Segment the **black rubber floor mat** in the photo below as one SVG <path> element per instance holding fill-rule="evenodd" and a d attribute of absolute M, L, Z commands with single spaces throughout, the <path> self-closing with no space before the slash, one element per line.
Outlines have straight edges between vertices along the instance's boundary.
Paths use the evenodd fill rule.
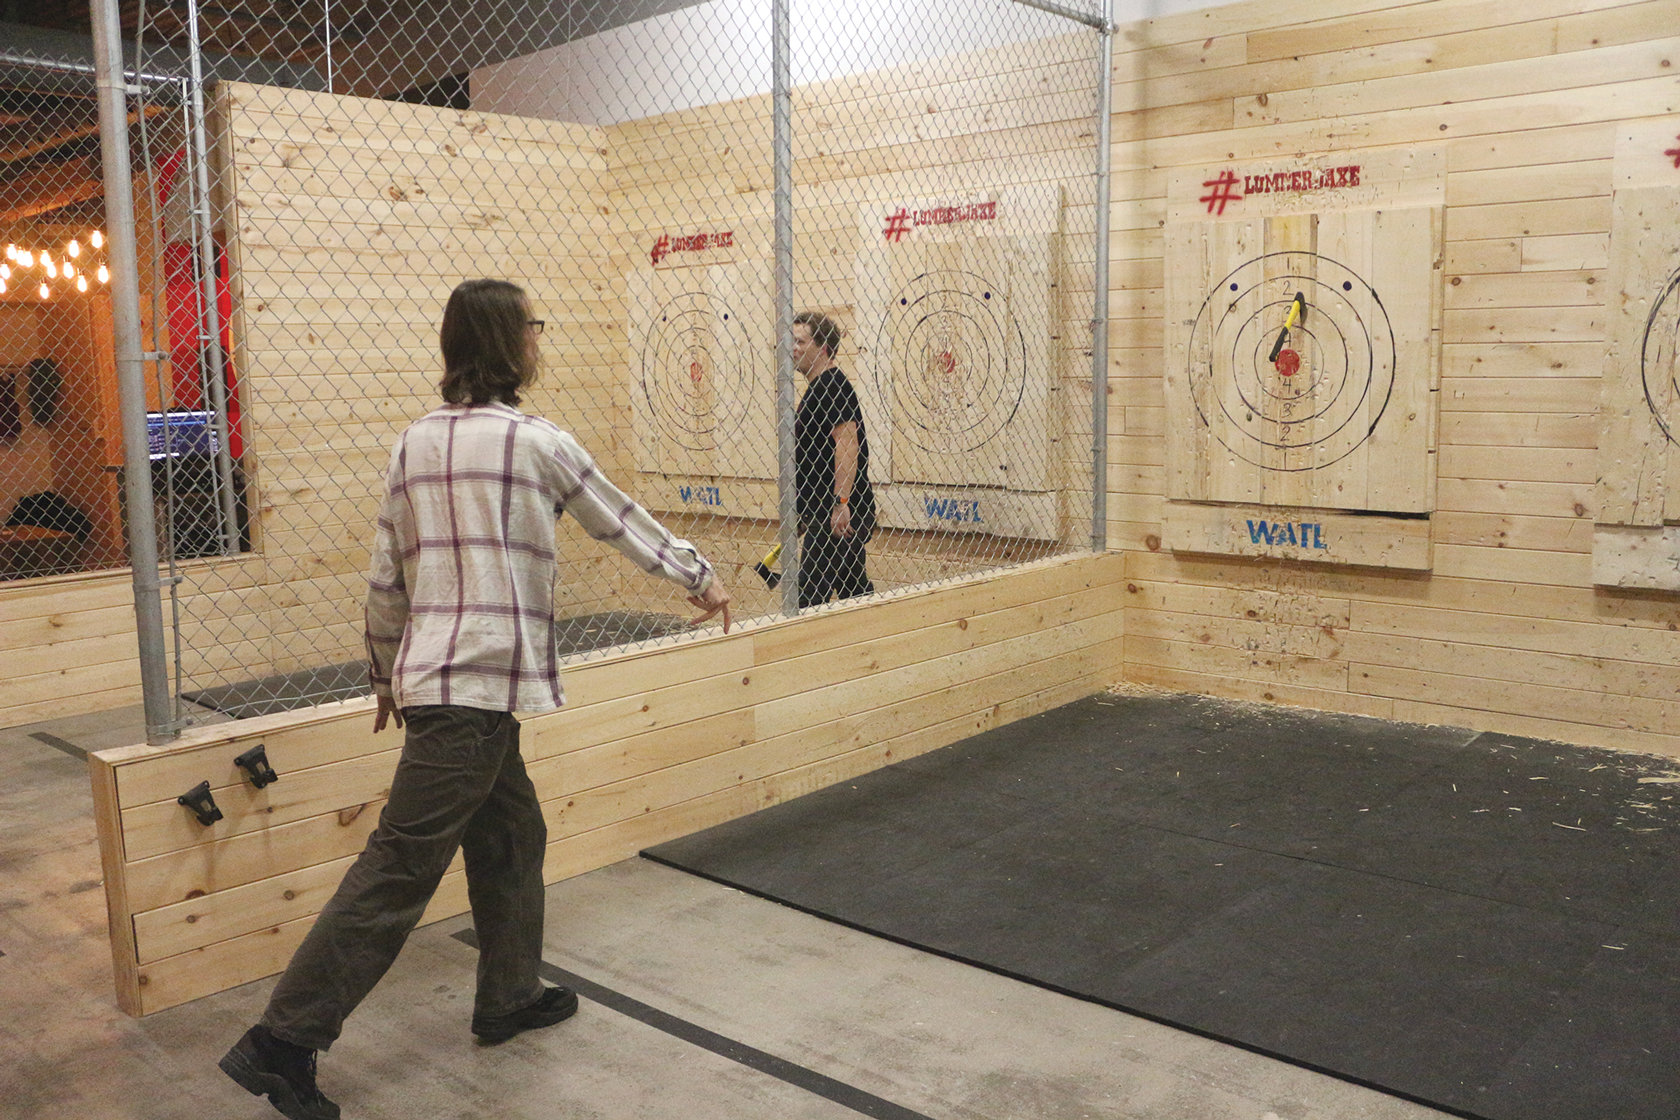
<path fill-rule="evenodd" d="M 1680 850 L 1680 772 L 1672 760 L 1504 736 L 1184 697 L 1097 696 L 645 852 L 651 858 L 910 945 L 1291 1061 L 1464 1116 L 1506 1120 L 1672 1120 L 1680 1108 Z"/>
<path fill-rule="evenodd" d="M 299 709 L 354 697 L 371 695 L 365 661 L 355 661 L 183 693 L 183 698 L 239 719 Z M 563 656 L 664 636 L 690 628 L 689 620 L 679 616 L 646 612 L 614 611 L 556 620 L 556 646 Z"/>
<path fill-rule="evenodd" d="M 280 712 L 290 711 L 354 697 L 371 695 L 366 661 L 357 661 L 332 665 L 182 693 L 184 699 L 240 719 Z"/>

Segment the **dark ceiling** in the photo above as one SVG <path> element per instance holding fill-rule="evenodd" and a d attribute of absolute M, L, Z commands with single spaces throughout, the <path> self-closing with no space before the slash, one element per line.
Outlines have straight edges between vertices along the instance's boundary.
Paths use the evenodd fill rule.
<path fill-rule="evenodd" d="M 386 0 L 334 0 L 328 5 L 319 0 L 231 0 L 199 4 L 201 43 L 206 50 L 261 58 L 275 62 L 310 63 L 325 53 L 329 32 L 335 48 L 352 47 L 367 37 L 386 7 Z M 142 13 L 145 18 L 144 36 L 149 43 L 185 50 L 188 44 L 188 4 L 162 0 L 118 0 L 123 37 L 132 41 L 141 29 Z M 91 33 L 90 5 L 84 0 L 0 0 L 0 22 L 87 35 Z"/>

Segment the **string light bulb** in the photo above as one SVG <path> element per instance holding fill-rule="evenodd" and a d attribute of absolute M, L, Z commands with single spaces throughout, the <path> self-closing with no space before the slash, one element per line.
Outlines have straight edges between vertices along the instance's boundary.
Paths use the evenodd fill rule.
<path fill-rule="evenodd" d="M 61 267 L 62 272 L 67 279 L 75 277 L 77 272 L 73 264 L 68 261 L 64 261 Z"/>
<path fill-rule="evenodd" d="M 96 230 L 92 230 L 89 236 L 89 241 L 91 246 L 96 249 L 101 248 L 104 242 L 102 231 Z"/>
<path fill-rule="evenodd" d="M 43 259 L 44 268 L 48 279 L 56 279 L 58 275 L 58 270 L 50 257 Z"/>
<path fill-rule="evenodd" d="M 75 239 L 71 239 L 66 246 L 66 253 L 71 258 L 79 257 L 80 252 L 80 247 L 79 242 Z"/>
<path fill-rule="evenodd" d="M 0 279 L 0 294 L 4 294 L 8 288 L 4 279 Z"/>
<path fill-rule="evenodd" d="M 88 284 L 85 274 L 76 276 L 76 285 L 78 292 L 86 293 L 88 289 Z"/>
<path fill-rule="evenodd" d="M 10 265 L 0 264 L 0 279 L 6 279 L 10 277 L 11 273 Z"/>
<path fill-rule="evenodd" d="M 106 265 L 100 264 L 97 270 L 97 278 L 100 283 L 107 283 L 109 280 L 109 271 Z"/>
<path fill-rule="evenodd" d="M 41 299 L 45 300 L 50 298 L 51 294 L 50 290 L 47 284 L 43 282 L 40 285 L 38 289 L 38 293 Z"/>
<path fill-rule="evenodd" d="M 5 258 L 9 261 L 15 261 L 17 256 L 18 251 L 17 246 L 13 243 L 8 243 L 5 248 L 4 252 Z"/>
<path fill-rule="evenodd" d="M 17 257 L 17 263 L 24 267 L 32 267 L 34 263 L 33 255 L 27 250 L 19 249 Z"/>

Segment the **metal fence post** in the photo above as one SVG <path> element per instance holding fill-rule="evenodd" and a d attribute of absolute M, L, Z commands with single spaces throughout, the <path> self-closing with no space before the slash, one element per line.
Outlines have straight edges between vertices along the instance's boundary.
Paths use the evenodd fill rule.
<path fill-rule="evenodd" d="M 791 86 L 789 0 L 773 0 L 772 33 L 773 99 L 773 166 L 774 226 L 773 245 L 775 284 L 777 419 L 779 466 L 779 507 L 783 570 L 783 611 L 794 614 L 799 608 L 800 560 L 798 546 L 794 432 L 795 385 L 791 351 L 793 307 L 792 253 Z"/>
<path fill-rule="evenodd" d="M 208 147 L 205 125 L 204 81 L 198 15 L 198 0 L 189 0 L 190 93 L 193 208 L 198 244 L 201 296 L 204 302 L 201 372 L 204 378 L 204 396 L 213 412 L 213 423 L 217 444 L 213 453 L 221 528 L 221 549 L 223 556 L 237 554 L 240 545 L 230 441 L 230 414 L 219 300 L 220 279 L 216 258 L 208 170 Z"/>
<path fill-rule="evenodd" d="M 1107 502 L 1106 481 L 1108 429 L 1108 325 L 1111 168 L 1112 157 L 1111 142 L 1113 39 L 1114 35 L 1113 0 L 1103 0 L 1099 69 L 1095 238 L 1096 257 L 1094 279 L 1092 382 L 1092 549 L 1101 553 L 1107 549 Z"/>
<path fill-rule="evenodd" d="M 140 324 L 137 250 L 128 132 L 127 85 L 122 61 L 119 17 L 116 0 L 91 0 L 110 272 L 115 357 L 123 432 L 128 546 L 132 573 L 143 700 L 148 743 L 168 742 L 176 737 L 167 671 L 158 568 L 158 553 L 151 482 Z"/>

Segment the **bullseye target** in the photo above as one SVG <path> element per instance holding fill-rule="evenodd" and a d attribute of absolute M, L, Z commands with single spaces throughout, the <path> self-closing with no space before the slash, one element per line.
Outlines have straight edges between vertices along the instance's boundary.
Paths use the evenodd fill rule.
<path fill-rule="evenodd" d="M 1394 392 L 1398 356 L 1394 329 L 1381 299 L 1364 278 L 1337 260 L 1308 251 L 1266 253 L 1243 262 L 1219 281 L 1202 301 L 1189 334 L 1187 380 L 1198 419 L 1229 452 L 1246 462 L 1271 471 L 1314 471 L 1341 461 L 1366 442 L 1378 426 Z M 1298 304 L 1303 308 L 1294 324 L 1290 310 Z"/>
<path fill-rule="evenodd" d="M 666 269 L 642 268 L 629 273 L 628 340 L 632 445 L 638 470 L 663 476 L 775 478 L 777 469 L 774 421 L 773 322 L 765 270 L 738 261 L 701 266 Z"/>
<path fill-rule="evenodd" d="M 994 441 L 1020 413 L 1027 388 L 1028 346 L 1024 329 L 1013 314 L 1005 288 L 994 279 L 966 270 L 936 269 L 916 275 L 889 297 L 874 343 L 876 388 L 881 398 L 892 401 L 895 436 L 918 450 L 945 457 L 972 452 Z"/>
<path fill-rule="evenodd" d="M 1053 399 L 1055 296 L 1062 199 L 1059 183 L 1001 190 L 989 198 L 895 200 L 859 207 L 859 250 L 853 262 L 857 388 L 869 434 L 872 477 L 885 483 L 1043 493 L 1057 486 L 1052 429 L 1060 418 Z M 927 517 L 907 514 L 906 527 L 923 527 Z M 990 521 L 973 531 L 992 532 Z"/>
<path fill-rule="evenodd" d="M 730 365 L 751 352 L 747 328 L 733 309 L 713 295 L 687 291 L 661 304 L 650 318 L 639 357 L 640 388 L 648 412 L 660 439 L 691 451 L 714 451 L 719 447 L 722 434 L 741 430 L 752 401 L 736 387 L 745 379 Z"/>
<path fill-rule="evenodd" d="M 1680 431 L 1675 430 L 1680 417 L 1680 268 L 1667 279 L 1655 300 L 1643 332 L 1640 355 L 1642 383 L 1647 404 L 1663 434 L 1670 443 L 1680 444 Z"/>

